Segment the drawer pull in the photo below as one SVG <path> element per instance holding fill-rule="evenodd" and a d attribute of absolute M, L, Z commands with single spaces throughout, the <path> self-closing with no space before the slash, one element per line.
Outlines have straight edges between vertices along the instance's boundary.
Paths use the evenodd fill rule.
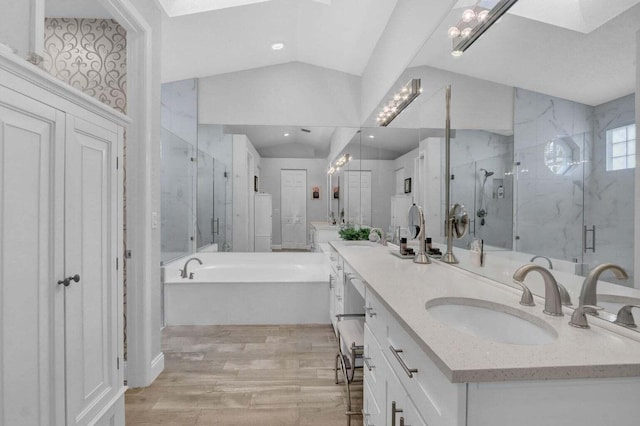
<path fill-rule="evenodd" d="M 343 269 L 342 266 L 338 265 L 337 264 L 336 268 L 339 272 L 340 271 Z"/>
<path fill-rule="evenodd" d="M 369 357 L 363 357 L 363 361 L 366 366 L 370 372 L 374 368 L 376 367 L 372 365 L 368 361 L 372 359 Z"/>
<path fill-rule="evenodd" d="M 395 426 L 396 422 L 395 423 L 396 414 L 398 413 L 402 413 L 403 411 L 402 409 L 398 409 L 396 406 L 396 401 L 392 401 L 392 405 L 391 407 L 392 409 L 391 426 Z M 401 416 L 401 424 L 405 423 L 404 422 L 403 418 Z"/>
<path fill-rule="evenodd" d="M 368 418 L 369 420 L 370 414 L 366 413 L 363 408 L 362 412 L 363 420 L 363 425 L 366 426 L 374 426 L 373 424 L 369 423 Z"/>
<path fill-rule="evenodd" d="M 342 296 L 336 295 L 336 298 L 338 301 L 342 301 L 343 297 L 342 299 Z"/>
<path fill-rule="evenodd" d="M 372 307 L 369 307 L 365 306 L 364 308 L 366 312 L 369 316 L 369 317 L 373 317 L 376 316 L 376 313 L 374 312 Z"/>
<path fill-rule="evenodd" d="M 418 372 L 418 370 L 416 369 L 412 369 L 408 368 L 408 367 L 402 359 L 399 354 L 403 352 L 403 350 L 401 349 L 396 349 L 392 346 L 389 346 L 389 348 L 409 378 L 413 378 L 413 374 Z"/>
<path fill-rule="evenodd" d="M 329 285 L 330 289 L 334 289 L 333 280 L 333 275 L 329 274 Z"/>

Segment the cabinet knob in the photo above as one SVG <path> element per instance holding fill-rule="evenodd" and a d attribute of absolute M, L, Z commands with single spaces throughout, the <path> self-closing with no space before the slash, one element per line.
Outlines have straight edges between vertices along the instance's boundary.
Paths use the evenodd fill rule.
<path fill-rule="evenodd" d="M 56 283 L 59 285 L 63 285 L 66 287 L 68 287 L 71 283 L 71 281 L 78 282 L 80 281 L 80 276 L 77 274 L 73 275 L 75 276 L 70 276 L 62 280 L 60 280 Z"/>

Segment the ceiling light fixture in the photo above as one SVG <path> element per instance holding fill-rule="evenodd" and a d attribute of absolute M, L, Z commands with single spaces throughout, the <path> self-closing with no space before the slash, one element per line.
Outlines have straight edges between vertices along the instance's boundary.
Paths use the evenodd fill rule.
<path fill-rule="evenodd" d="M 370 139 L 374 139 L 376 137 L 374 135 L 370 135 L 368 136 Z"/>
<path fill-rule="evenodd" d="M 282 50 L 284 47 L 284 43 L 280 42 L 276 42 L 271 45 L 271 49 L 276 51 L 278 50 Z"/>
<path fill-rule="evenodd" d="M 287 137 L 291 134 L 287 133 L 283 133 L 285 134 L 282 136 Z"/>
<path fill-rule="evenodd" d="M 421 83 L 421 79 L 412 79 L 406 84 L 387 102 L 379 113 L 376 119 L 379 125 L 385 127 L 389 124 L 422 92 Z"/>
<path fill-rule="evenodd" d="M 460 56 L 486 31 L 515 4 L 519 0 L 479 0 L 474 7 L 466 9 L 462 13 L 460 21 L 454 26 L 450 27 L 447 31 L 448 36 L 452 39 L 453 48 L 451 54 L 456 57 Z"/>

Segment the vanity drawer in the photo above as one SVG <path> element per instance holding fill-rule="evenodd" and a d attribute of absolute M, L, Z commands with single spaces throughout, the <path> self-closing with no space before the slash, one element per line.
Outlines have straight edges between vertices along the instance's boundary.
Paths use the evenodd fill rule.
<path fill-rule="evenodd" d="M 380 341 L 383 353 L 389 361 L 391 367 L 414 402 L 420 413 L 427 421 L 428 425 L 444 425 L 459 426 L 464 425 L 464 409 L 466 402 L 466 389 L 464 384 L 455 384 L 450 382 L 435 364 L 397 321 L 393 320 L 389 324 L 388 335 L 385 344 Z"/>
<path fill-rule="evenodd" d="M 363 419 L 363 426 L 385 426 L 385 414 L 382 409 L 385 402 L 384 395 L 382 395 L 382 400 L 376 397 L 373 390 L 377 385 L 371 385 L 365 375 L 363 390 L 363 407 L 362 411 Z M 381 385 L 384 391 L 384 384 Z"/>
<path fill-rule="evenodd" d="M 385 395 L 385 382 L 384 373 L 385 367 L 381 348 L 378 342 L 373 335 L 367 324 L 365 322 L 364 333 L 364 378 L 369 382 L 371 389 L 374 393 L 374 397 L 379 401 L 384 401 Z"/>
<path fill-rule="evenodd" d="M 387 342 L 388 326 L 389 321 L 392 320 L 391 315 L 369 288 L 365 286 L 365 320 L 372 334 L 379 343 L 381 348 L 384 348 L 384 343 Z"/>

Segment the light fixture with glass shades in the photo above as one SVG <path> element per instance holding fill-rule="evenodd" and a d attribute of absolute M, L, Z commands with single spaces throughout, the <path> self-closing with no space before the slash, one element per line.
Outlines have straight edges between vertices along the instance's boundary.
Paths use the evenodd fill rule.
<path fill-rule="evenodd" d="M 452 39 L 453 48 L 451 54 L 454 56 L 460 56 L 487 30 L 519 0 L 480 0 L 473 6 L 465 9 L 462 13 L 461 18 L 456 25 L 450 27 L 447 32 L 448 36 Z"/>
<path fill-rule="evenodd" d="M 379 125 L 385 127 L 389 124 L 422 92 L 421 83 L 421 79 L 412 79 L 407 83 L 387 102 L 379 113 L 376 119 Z"/>
<path fill-rule="evenodd" d="M 342 156 L 337 160 L 336 161 L 333 166 L 331 166 L 327 173 L 330 175 L 334 174 L 335 172 L 339 171 L 339 169 L 351 160 L 351 158 L 350 154 L 345 154 Z"/>

